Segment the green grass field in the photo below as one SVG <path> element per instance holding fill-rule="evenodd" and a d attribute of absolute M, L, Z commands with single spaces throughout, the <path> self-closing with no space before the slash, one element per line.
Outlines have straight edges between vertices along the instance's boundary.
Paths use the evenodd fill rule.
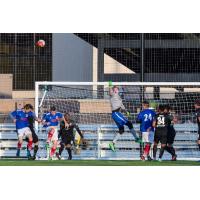
<path fill-rule="evenodd" d="M 64 160 L 45 161 L 40 160 L 36 161 L 20 160 L 8 159 L 2 159 L 4 160 L 0 160 L 0 166 L 200 166 L 200 162 L 194 161 L 174 161 L 176 162 L 168 161 L 164 161 L 160 162 L 156 161 L 150 161 L 152 162 L 147 161 L 143 162 L 144 161 L 132 161 L 128 160 L 123 161 L 109 160 L 111 161 L 105 160 L 70 160 L 72 161 Z"/>

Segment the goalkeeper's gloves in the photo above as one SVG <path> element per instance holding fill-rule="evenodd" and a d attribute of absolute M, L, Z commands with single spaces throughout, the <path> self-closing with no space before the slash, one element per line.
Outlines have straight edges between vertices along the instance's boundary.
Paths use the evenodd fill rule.
<path fill-rule="evenodd" d="M 112 87 L 113 85 L 112 81 L 109 81 L 108 83 L 109 87 Z"/>
<path fill-rule="evenodd" d="M 126 115 L 129 117 L 130 116 L 130 112 L 128 111 L 126 111 Z"/>

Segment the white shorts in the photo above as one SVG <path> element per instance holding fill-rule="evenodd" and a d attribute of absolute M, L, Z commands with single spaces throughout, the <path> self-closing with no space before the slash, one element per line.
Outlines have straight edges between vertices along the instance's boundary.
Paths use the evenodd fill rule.
<path fill-rule="evenodd" d="M 48 126 L 46 130 L 47 134 L 47 140 L 49 140 L 49 142 L 53 141 L 57 141 L 58 139 L 58 128 L 56 127 L 50 126 L 49 128 Z M 52 137 L 49 137 L 49 133 L 51 129 L 54 129 L 54 133 L 53 133 Z"/>
<path fill-rule="evenodd" d="M 142 132 L 142 142 L 145 143 L 153 143 L 154 141 L 154 132 L 152 131 L 148 132 Z"/>
<path fill-rule="evenodd" d="M 25 135 L 25 137 L 29 135 L 32 135 L 32 133 L 29 127 L 25 127 L 17 130 L 18 135 L 18 139 L 20 137 L 24 137 Z"/>

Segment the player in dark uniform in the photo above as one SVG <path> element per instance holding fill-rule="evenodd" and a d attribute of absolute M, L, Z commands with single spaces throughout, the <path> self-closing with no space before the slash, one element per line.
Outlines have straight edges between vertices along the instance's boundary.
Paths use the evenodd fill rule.
<path fill-rule="evenodd" d="M 171 121 L 169 115 L 165 113 L 164 112 L 164 108 L 166 108 L 162 105 L 160 105 L 157 113 L 154 119 L 153 125 L 155 128 L 154 144 L 153 149 L 153 157 L 155 161 L 156 159 L 157 146 L 159 142 L 161 143 L 161 147 L 158 161 L 162 161 L 162 157 L 166 146 L 167 140 L 168 127 Z"/>
<path fill-rule="evenodd" d="M 83 135 L 80 130 L 77 124 L 71 119 L 69 114 L 67 113 L 65 113 L 64 116 L 64 121 L 63 119 L 60 123 L 60 131 L 59 136 L 61 139 L 60 145 L 59 152 L 56 153 L 57 158 L 60 159 L 61 159 L 61 155 L 64 149 L 66 149 L 69 155 L 68 160 L 71 160 L 72 158 L 72 146 L 74 143 L 75 138 L 74 133 L 74 128 L 77 131 L 81 138 L 83 142 L 85 141 Z"/>
<path fill-rule="evenodd" d="M 196 110 L 195 112 L 197 120 L 198 128 L 198 138 L 197 143 L 200 151 L 200 100 L 196 100 L 194 105 Z"/>
<path fill-rule="evenodd" d="M 33 106 L 30 104 L 26 104 L 24 107 L 25 111 L 27 114 L 28 121 L 29 123 L 29 127 L 32 133 L 33 141 L 34 145 L 34 149 L 33 149 L 34 151 L 32 159 L 34 160 L 36 159 L 36 155 L 39 147 L 38 148 L 39 142 L 39 140 L 37 134 L 35 133 L 34 124 L 35 121 L 41 122 L 41 120 L 37 118 L 34 112 L 33 111 Z"/>
<path fill-rule="evenodd" d="M 174 141 L 176 134 L 176 132 L 174 128 L 174 122 L 176 122 L 176 120 L 174 116 L 170 113 L 171 108 L 168 104 L 167 106 L 166 104 L 164 112 L 167 114 L 168 114 L 169 118 L 170 118 L 170 122 L 168 126 L 167 139 L 167 144 L 165 148 L 166 151 L 172 155 L 172 161 L 176 161 L 177 156 L 175 152 L 175 150 L 173 146 Z"/>

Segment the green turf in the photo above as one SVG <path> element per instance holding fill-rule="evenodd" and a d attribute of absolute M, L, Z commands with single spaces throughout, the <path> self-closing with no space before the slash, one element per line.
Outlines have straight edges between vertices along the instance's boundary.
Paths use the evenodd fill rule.
<path fill-rule="evenodd" d="M 104 160 L 74 160 L 70 161 L 66 160 L 44 161 L 36 161 L 20 160 L 6 159 L 2 159 L 4 160 L 0 160 L 0 166 L 200 166 L 200 162 L 194 161 L 174 161 L 176 162 L 168 161 L 164 161 L 160 162 L 156 161 L 150 161 L 152 162 L 147 161 L 143 162 L 144 161 L 121 161 L 123 160 L 119 161 L 110 160 L 112 161 Z"/>

